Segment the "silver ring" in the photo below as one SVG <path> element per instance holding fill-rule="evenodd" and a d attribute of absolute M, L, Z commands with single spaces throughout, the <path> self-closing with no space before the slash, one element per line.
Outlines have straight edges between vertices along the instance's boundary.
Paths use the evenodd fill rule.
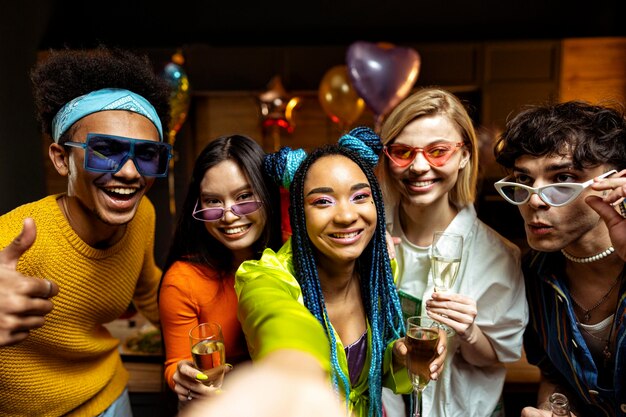
<path fill-rule="evenodd" d="M 188 391 L 187 400 L 190 401 L 193 399 L 190 388 Z"/>
<path fill-rule="evenodd" d="M 45 279 L 48 285 L 48 290 L 47 294 L 45 298 L 47 299 L 51 297 L 50 296 L 52 292 L 52 284 L 50 280 Z"/>

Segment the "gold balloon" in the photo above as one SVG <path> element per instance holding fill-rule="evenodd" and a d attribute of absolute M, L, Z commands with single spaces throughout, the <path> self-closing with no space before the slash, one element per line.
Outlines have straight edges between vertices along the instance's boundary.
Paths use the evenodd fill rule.
<path fill-rule="evenodd" d="M 365 102 L 357 93 L 350 81 L 348 74 L 346 65 L 340 65 L 330 68 L 321 80 L 318 92 L 318 96 L 321 106 L 333 122 L 339 124 L 342 130 L 347 130 L 361 115 L 365 107 Z"/>

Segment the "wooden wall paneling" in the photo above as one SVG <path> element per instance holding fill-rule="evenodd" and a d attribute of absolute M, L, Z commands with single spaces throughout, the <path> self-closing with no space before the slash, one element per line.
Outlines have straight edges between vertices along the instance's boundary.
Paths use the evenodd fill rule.
<path fill-rule="evenodd" d="M 332 122 L 328 118 L 321 107 L 318 100 L 317 91 L 294 91 L 293 95 L 299 97 L 301 101 L 299 106 L 295 112 L 293 133 L 290 134 L 286 133 L 281 134 L 281 146 L 288 146 L 293 149 L 302 148 L 306 149 L 307 151 L 325 144 L 336 142 L 340 133 L 334 134 L 331 126 Z"/>
<path fill-rule="evenodd" d="M 196 107 L 194 113 L 193 122 L 195 130 L 195 156 L 199 153 L 210 141 L 222 135 L 239 134 L 247 135 L 256 140 L 259 144 L 263 144 L 259 120 L 259 112 L 257 102 L 257 93 L 250 91 L 235 91 L 231 92 L 196 92 L 193 96 L 193 100 Z"/>
<path fill-rule="evenodd" d="M 482 47 L 480 43 L 435 43 L 431 44 L 412 44 L 407 46 L 414 48 L 419 53 L 421 60 L 420 72 L 415 86 L 447 86 L 452 89 L 456 88 L 465 89 L 469 87 L 478 88 L 482 79 L 481 69 L 482 65 Z"/>
<path fill-rule="evenodd" d="M 491 127 L 503 128 L 508 116 L 517 112 L 523 106 L 527 104 L 536 104 L 556 99 L 558 95 L 558 85 L 560 50 L 560 42 L 553 40 L 540 40 L 536 41 L 502 42 L 486 43 L 485 48 L 483 95 L 482 118 L 484 125 Z"/>
<path fill-rule="evenodd" d="M 269 135 L 269 131 L 265 136 L 262 128 L 257 99 L 259 92 L 255 91 L 238 91 L 234 92 L 195 92 L 192 99 L 193 106 L 190 123 L 194 126 L 194 148 L 193 152 L 196 156 L 210 141 L 222 135 L 238 133 L 250 136 L 263 146 L 266 151 L 273 151 L 273 142 Z M 294 112 L 294 130 L 291 134 L 283 130 L 280 131 L 280 146 L 288 146 L 292 148 L 304 148 L 309 150 L 327 143 L 335 143 L 342 133 L 338 125 L 332 123 L 322 108 L 318 100 L 317 91 L 291 91 L 290 95 L 301 99 L 300 105 Z M 374 127 L 374 117 L 371 111 L 366 109 L 361 116 L 351 127 L 363 125 Z"/>
<path fill-rule="evenodd" d="M 201 44 L 183 47 L 189 77 L 197 91 L 262 91 L 275 75 L 279 75 L 287 91 L 294 90 L 317 90 L 319 82 L 327 70 L 336 65 L 345 65 L 346 46 L 305 46 L 291 47 L 269 46 L 243 47 L 217 47 Z"/>
<path fill-rule="evenodd" d="M 193 91 L 250 91 L 263 90 L 272 78 L 276 74 L 281 74 L 284 67 L 284 59 L 281 48 L 265 46 L 247 47 L 216 47 L 204 44 L 193 44 L 182 49 L 186 60 L 185 65 Z"/>
<path fill-rule="evenodd" d="M 554 81 L 558 74 L 558 61 L 559 45 L 557 41 L 551 40 L 543 41 L 492 42 L 485 44 L 485 82 L 520 81 L 518 82 L 537 81 Z"/>
<path fill-rule="evenodd" d="M 526 105 L 546 103 L 554 99 L 557 95 L 556 86 L 554 82 L 534 82 L 516 83 L 495 83 L 485 86 L 482 105 L 483 117 L 484 124 L 489 127 L 499 129 L 503 129 L 507 120 L 518 112 Z"/>
<path fill-rule="evenodd" d="M 193 92 L 191 101 L 193 105 L 193 109 L 190 113 L 190 119 L 186 122 L 193 125 L 194 134 L 193 139 L 193 160 L 197 156 L 202 149 L 209 141 L 213 139 L 211 130 L 210 129 L 210 104 L 211 100 L 208 94 Z"/>
<path fill-rule="evenodd" d="M 318 90 L 320 82 L 327 71 L 333 67 L 339 65 L 346 65 L 346 59 L 347 47 L 343 46 L 302 46 L 300 47 L 290 47 L 282 49 L 282 61 L 283 65 L 282 70 L 284 85 L 288 92 L 291 90 L 314 91 Z"/>
<path fill-rule="evenodd" d="M 624 103 L 626 95 L 626 37 L 615 37 L 613 38 L 591 38 L 563 39 L 562 44 L 562 53 L 559 93 L 560 102 L 578 99 L 594 102 L 609 100 L 616 100 Z"/>

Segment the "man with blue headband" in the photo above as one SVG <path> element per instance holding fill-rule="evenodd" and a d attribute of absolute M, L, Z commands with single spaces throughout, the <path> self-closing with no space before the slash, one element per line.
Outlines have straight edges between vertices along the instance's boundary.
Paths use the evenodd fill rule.
<path fill-rule="evenodd" d="M 51 137 L 49 156 L 56 171 L 67 180 L 67 191 L 19 207 L 0 217 L 0 335 L 0 363 L 0 415 L 73 416 L 132 416 L 127 388 L 128 374 L 122 365 L 117 342 L 102 325 L 119 317 L 131 302 L 153 323 L 158 324 L 157 289 L 161 273 L 154 260 L 155 209 L 145 195 L 157 178 L 166 176 L 172 147 L 163 141 L 163 130 L 169 121 L 168 86 L 154 72 L 147 59 L 127 52 L 100 48 L 94 51 L 58 51 L 36 66 L 31 74 L 38 113 L 44 135 Z"/>

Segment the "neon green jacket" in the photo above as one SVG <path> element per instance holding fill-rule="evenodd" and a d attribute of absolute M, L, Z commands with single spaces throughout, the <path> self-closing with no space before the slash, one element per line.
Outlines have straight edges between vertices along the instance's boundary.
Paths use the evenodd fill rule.
<path fill-rule="evenodd" d="M 236 274 L 235 288 L 239 299 L 238 313 L 246 338 L 252 359 L 257 360 L 278 349 L 293 349 L 306 352 L 317 358 L 322 367 L 330 374 L 331 370 L 329 340 L 322 325 L 309 311 L 304 305 L 300 286 L 294 276 L 293 257 L 289 239 L 277 253 L 270 249 L 265 250 L 260 260 L 245 261 L 239 268 Z M 348 403 L 349 410 L 357 417 L 367 417 L 369 407 L 368 376 L 371 358 L 372 336 L 370 327 L 367 323 L 368 348 L 365 364 L 356 384 L 351 387 Z M 392 351 L 393 341 L 387 347 L 384 355 L 382 384 L 397 393 L 410 393 L 412 388 L 405 367 L 393 370 Z M 344 347 L 337 333 L 335 333 L 338 362 L 343 372 L 348 375 L 348 367 Z M 345 392 L 341 391 L 342 396 L 345 400 Z"/>

